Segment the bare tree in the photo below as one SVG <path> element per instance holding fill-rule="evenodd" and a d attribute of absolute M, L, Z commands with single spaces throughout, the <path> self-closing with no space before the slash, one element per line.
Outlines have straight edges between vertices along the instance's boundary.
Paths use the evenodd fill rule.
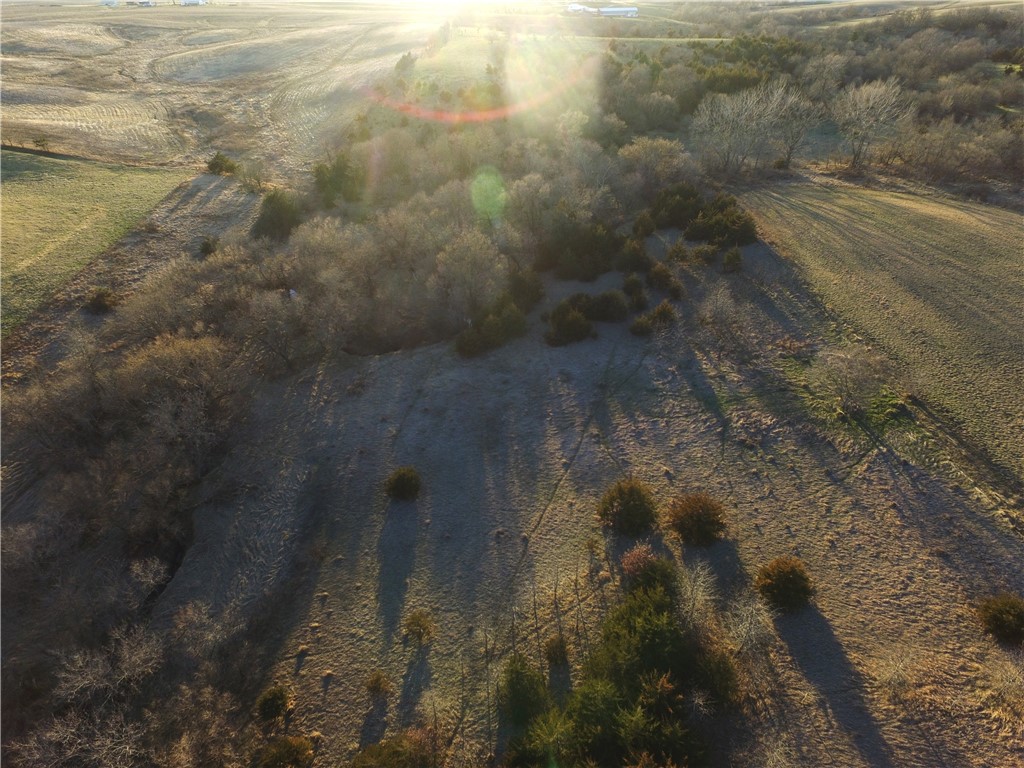
<path fill-rule="evenodd" d="M 856 167 L 865 160 L 872 145 L 893 130 L 898 123 L 912 109 L 905 99 L 901 86 L 894 78 L 884 81 L 874 81 L 858 86 L 849 86 L 842 91 L 832 104 L 832 115 L 840 132 L 848 143 L 851 153 L 850 165 Z"/>

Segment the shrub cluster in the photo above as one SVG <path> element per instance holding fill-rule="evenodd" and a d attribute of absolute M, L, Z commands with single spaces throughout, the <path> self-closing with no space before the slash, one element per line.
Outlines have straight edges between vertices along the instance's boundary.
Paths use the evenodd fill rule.
<path fill-rule="evenodd" d="M 675 309 L 668 300 L 663 300 L 659 305 L 649 312 L 637 317 L 631 325 L 630 330 L 635 336 L 649 336 L 656 328 L 665 327 L 677 321 L 677 314 Z"/>
<path fill-rule="evenodd" d="M 980 618 L 986 630 L 1001 641 L 1013 644 L 1024 644 L 1024 598 L 1014 594 L 1005 592 L 983 599 L 977 609 Z"/>
<path fill-rule="evenodd" d="M 528 661 L 522 654 L 516 653 L 509 658 L 504 667 L 498 689 L 498 703 L 499 711 L 508 721 L 517 726 L 523 726 L 547 709 L 550 704 L 544 675 Z"/>
<path fill-rule="evenodd" d="M 312 764 L 314 756 L 313 744 L 308 738 L 300 736 L 280 736 L 269 743 L 261 752 L 259 758 L 259 768 L 306 768 Z"/>
<path fill-rule="evenodd" d="M 513 339 L 525 335 L 527 328 L 526 317 L 517 305 L 506 296 L 486 312 L 481 319 L 474 321 L 470 327 L 460 333 L 456 340 L 456 351 L 463 357 L 475 357 L 502 346 Z"/>
<path fill-rule="evenodd" d="M 313 169 L 314 183 L 318 194 L 324 207 L 328 208 L 334 205 L 339 195 L 349 202 L 353 202 L 359 199 L 362 183 L 360 175 L 355 169 L 346 153 L 340 152 L 329 162 L 316 164 Z"/>
<path fill-rule="evenodd" d="M 539 678 L 528 666 L 517 673 L 533 681 L 535 699 L 528 708 L 532 713 L 509 744 L 508 761 L 509 765 L 630 765 L 643 754 L 644 765 L 680 765 L 703 762 L 703 746 L 687 723 L 686 694 L 697 689 L 711 693 L 718 701 L 728 702 L 734 697 L 736 676 L 730 654 L 708 646 L 682 628 L 674 596 L 658 585 L 633 589 L 602 623 L 599 639 L 564 707 L 552 706 Z M 647 562 L 663 563 L 669 582 L 675 578 L 671 562 L 655 558 Z"/>
<path fill-rule="evenodd" d="M 704 203 L 703 197 L 697 188 L 691 184 L 683 182 L 660 190 L 651 206 L 652 216 L 658 227 L 672 227 L 685 228 L 696 218 L 701 211 Z"/>
<path fill-rule="evenodd" d="M 654 264 L 653 260 L 648 254 L 643 240 L 632 238 L 625 241 L 617 262 L 617 268 L 621 271 L 627 273 L 635 272 L 644 273 L 648 272 Z"/>
<path fill-rule="evenodd" d="M 558 278 L 566 280 L 573 279 L 589 282 L 612 269 L 615 256 L 621 247 L 622 238 L 612 230 L 600 224 L 584 224 L 577 222 L 564 222 L 550 231 L 539 247 L 535 267 L 539 272 L 553 269 Z"/>
<path fill-rule="evenodd" d="M 259 214 L 253 226 L 252 233 L 254 237 L 267 237 L 271 239 L 282 240 L 286 239 L 301 222 L 302 218 L 298 202 L 292 194 L 280 189 L 274 189 L 265 195 L 261 203 Z"/>
<path fill-rule="evenodd" d="M 237 163 L 218 151 L 207 163 L 207 168 L 210 173 L 221 175 L 229 175 L 235 173 L 238 168 Z"/>
<path fill-rule="evenodd" d="M 761 567 L 755 580 L 755 588 L 772 606 L 785 610 L 793 610 L 801 607 L 809 601 L 814 591 L 810 577 L 802 561 L 794 556 L 785 556 L 774 559 Z"/>
<path fill-rule="evenodd" d="M 665 263 L 657 262 L 647 274 L 647 283 L 653 289 L 667 292 L 671 298 L 677 300 L 682 298 L 683 292 L 683 285 L 675 276 L 670 268 Z"/>
<path fill-rule="evenodd" d="M 714 543 L 725 531 L 724 509 L 721 503 L 707 493 L 693 493 L 678 496 L 670 502 L 664 517 L 664 525 L 686 543 L 701 546 L 708 546 Z"/>
<path fill-rule="evenodd" d="M 628 299 L 630 308 L 637 311 L 641 311 L 647 308 L 648 304 L 648 298 L 644 286 L 643 280 L 637 274 L 630 274 L 625 277 L 622 290 Z"/>
<path fill-rule="evenodd" d="M 567 307 L 562 311 L 553 312 L 551 318 L 551 327 L 545 334 L 545 341 L 552 346 L 562 346 L 589 338 L 593 335 L 593 326 L 580 311 L 571 307 Z"/>
<path fill-rule="evenodd" d="M 544 656 L 550 666 L 565 666 L 568 662 L 568 645 L 565 635 L 560 632 L 551 636 L 545 641 L 544 648 Z"/>
<path fill-rule="evenodd" d="M 98 315 L 106 314 L 112 311 L 119 304 L 119 299 L 113 290 L 105 286 L 98 286 L 91 291 L 88 298 L 83 306 L 88 312 Z"/>
<path fill-rule="evenodd" d="M 385 490 L 388 496 L 396 500 L 413 500 L 418 496 L 421 486 L 421 481 L 419 473 L 413 466 L 402 466 L 393 471 L 386 481 Z"/>
<path fill-rule="evenodd" d="M 403 630 L 405 637 L 418 647 L 422 647 L 428 644 L 433 638 L 435 630 L 435 624 L 429 612 L 418 609 L 411 612 L 406 618 L 403 624 Z"/>
<path fill-rule="evenodd" d="M 751 216 L 741 209 L 736 199 L 729 195 L 719 194 L 701 210 L 697 217 L 685 228 L 685 237 L 690 240 L 703 240 L 718 245 L 728 244 L 739 245 L 751 244 L 757 240 L 756 226 Z"/>
<path fill-rule="evenodd" d="M 742 267 L 742 254 L 739 248 L 735 246 L 724 253 L 723 259 L 723 272 L 728 273 L 734 273 L 740 271 Z"/>
<path fill-rule="evenodd" d="M 259 718 L 265 722 L 270 722 L 283 717 L 291 706 L 291 695 L 285 687 L 277 685 L 266 689 L 257 700 L 256 707 Z"/>
<path fill-rule="evenodd" d="M 638 479 L 630 477 L 619 480 L 605 492 L 598 506 L 598 517 L 602 524 L 612 527 L 616 532 L 628 535 L 637 535 L 649 529 L 655 522 L 657 515 L 656 503 L 648 486 Z"/>

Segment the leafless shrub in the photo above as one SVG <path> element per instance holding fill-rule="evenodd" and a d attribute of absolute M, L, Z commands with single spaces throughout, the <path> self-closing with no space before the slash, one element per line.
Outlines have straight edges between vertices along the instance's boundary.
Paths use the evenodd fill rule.
<path fill-rule="evenodd" d="M 844 348 L 832 350 L 821 353 L 812 365 L 811 378 L 818 381 L 829 392 L 835 397 L 840 413 L 849 416 L 855 416 L 863 411 L 877 392 L 888 372 L 888 364 L 883 356 L 861 345 L 851 345 Z"/>
<path fill-rule="evenodd" d="M 694 565 L 685 565 L 679 569 L 678 590 L 678 605 L 683 624 L 701 634 L 707 635 L 717 622 L 717 603 L 719 596 L 714 574 L 709 566 L 702 561 Z"/>
<path fill-rule="evenodd" d="M 763 653 L 769 648 L 774 638 L 774 632 L 772 620 L 772 612 L 753 593 L 743 593 L 729 608 L 725 616 L 726 626 L 738 653 L 742 656 L 752 657 Z"/>

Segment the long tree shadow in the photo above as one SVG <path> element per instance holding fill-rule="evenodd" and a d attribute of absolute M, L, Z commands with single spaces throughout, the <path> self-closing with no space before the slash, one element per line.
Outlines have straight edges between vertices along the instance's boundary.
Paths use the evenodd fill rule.
<path fill-rule="evenodd" d="M 796 613 L 779 615 L 775 621 L 776 628 L 799 669 L 827 703 L 837 724 L 851 740 L 866 764 L 878 768 L 895 768 L 893 753 L 863 698 L 864 680 L 851 663 L 827 620 L 816 606 L 812 605 Z"/>
<path fill-rule="evenodd" d="M 402 686 L 397 707 L 397 717 L 400 725 L 405 726 L 413 723 L 416 716 L 416 708 L 424 691 L 430 686 L 431 674 L 427 648 L 417 648 L 408 663 L 402 682 Z"/>
<path fill-rule="evenodd" d="M 408 502 L 393 502 L 388 505 L 384 524 L 378 542 L 378 610 L 386 639 L 390 641 L 397 630 L 408 587 L 408 581 L 414 568 L 418 522 L 416 505 Z"/>
<path fill-rule="evenodd" d="M 388 703 L 386 695 L 375 696 L 370 707 L 365 714 L 360 732 L 359 745 L 361 749 L 380 742 L 384 736 L 388 725 Z"/>
<path fill-rule="evenodd" d="M 684 562 L 691 564 L 705 562 L 715 576 L 716 582 L 723 595 L 727 597 L 739 594 L 749 586 L 750 580 L 742 564 L 735 541 L 728 539 L 722 539 L 707 547 L 700 547 L 688 545 L 684 548 Z"/>

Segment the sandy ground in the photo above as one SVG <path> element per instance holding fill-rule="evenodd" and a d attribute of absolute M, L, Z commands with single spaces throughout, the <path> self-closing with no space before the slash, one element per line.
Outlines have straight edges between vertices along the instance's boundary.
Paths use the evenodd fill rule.
<path fill-rule="evenodd" d="M 758 565 L 788 552 L 804 558 L 819 588 L 813 608 L 777 620 L 769 668 L 755 676 L 746 724 L 727 738 L 719 764 L 878 766 L 1011 766 L 1024 759 L 1020 682 L 999 683 L 1000 671 L 1022 663 L 981 635 L 970 604 L 995 588 L 1024 589 L 1024 543 L 999 496 L 946 479 L 904 457 L 890 444 L 828 432 L 802 415 L 797 399 L 774 373 L 780 347 L 835 335 L 833 323 L 775 253 L 762 246 L 747 249 L 745 274 L 692 280 L 682 326 L 655 341 L 636 340 L 622 326 L 600 326 L 598 339 L 556 350 L 544 345 L 535 315 L 530 336 L 476 361 L 459 360 L 448 345 L 326 366 L 268 385 L 253 406 L 244 436 L 223 469 L 236 484 L 198 515 L 197 542 L 161 602 L 165 616 L 189 599 L 214 600 L 214 612 L 259 601 L 296 557 L 313 563 L 314 576 L 289 597 L 274 680 L 295 688 L 298 703 L 292 729 L 324 733 L 325 759 L 336 760 L 418 718 L 436 724 L 457 764 L 476 765 L 496 738 L 492 687 L 501 658 L 515 646 L 540 659 L 539 643 L 559 624 L 569 633 L 576 669 L 594 635 L 596 620 L 616 594 L 603 550 L 621 550 L 622 542 L 604 541 L 592 515 L 604 486 L 627 472 L 650 482 L 663 500 L 682 490 L 707 489 L 729 507 L 729 538 L 706 552 L 676 552 L 684 562 L 709 561 L 726 599 L 742 593 Z M 743 322 L 729 334 L 698 325 L 694 305 L 723 283 Z M 389 503 L 380 486 L 391 468 L 415 464 L 425 485 L 416 503 Z M 438 635 L 425 653 L 402 642 L 401 618 L 415 608 L 431 611 Z M 377 667 L 386 671 L 397 689 L 386 706 L 372 704 L 362 682 Z M 897 695 L 890 683 L 894 664 L 906 670 L 908 688 Z"/>

